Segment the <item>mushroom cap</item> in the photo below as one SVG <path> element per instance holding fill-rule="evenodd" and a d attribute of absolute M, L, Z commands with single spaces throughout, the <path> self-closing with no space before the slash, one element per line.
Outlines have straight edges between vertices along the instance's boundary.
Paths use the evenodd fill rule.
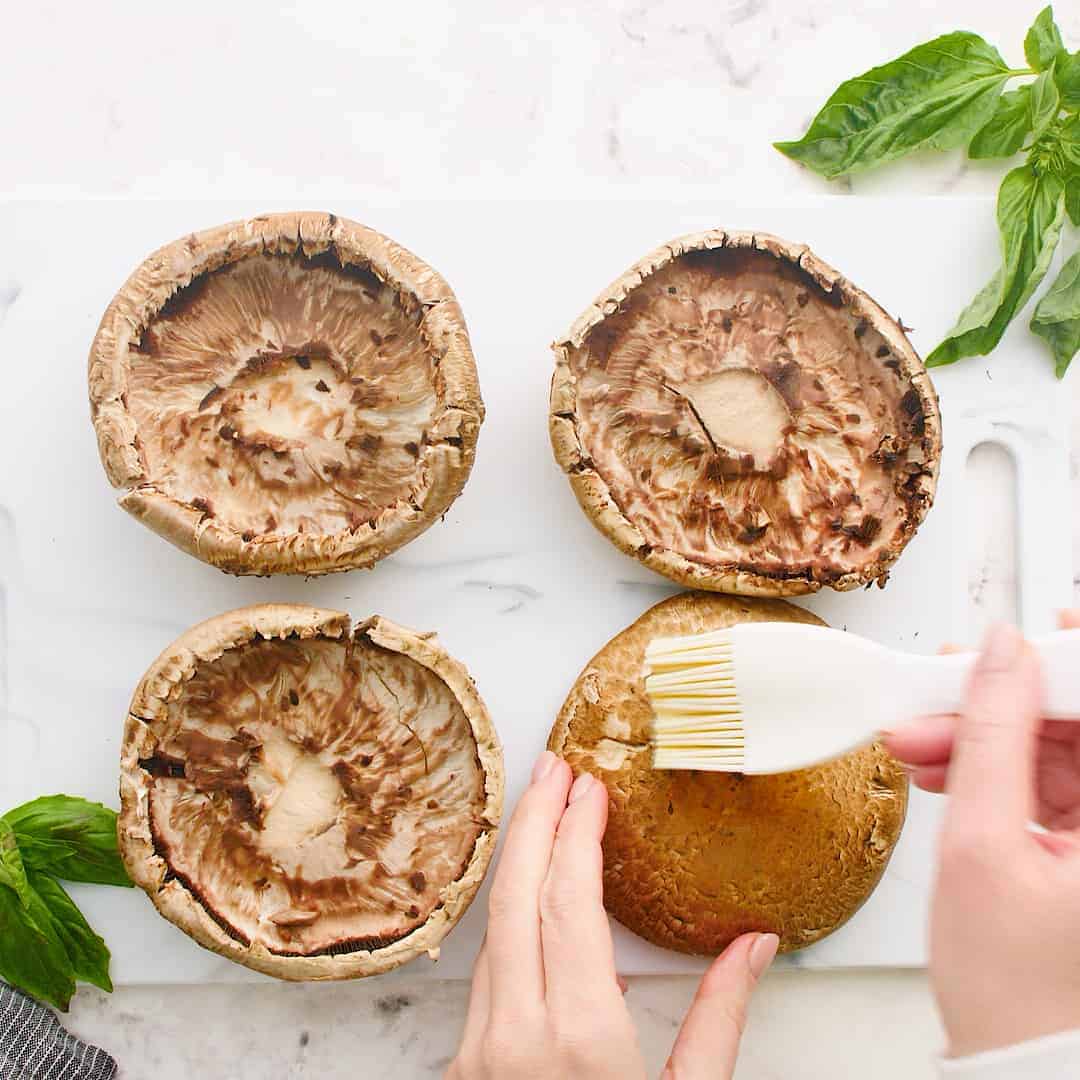
<path fill-rule="evenodd" d="M 89 397 L 101 458 L 111 484 L 124 490 L 119 504 L 172 543 L 225 571 L 237 574 L 320 573 L 370 566 L 422 532 L 451 506 L 470 473 L 483 412 L 476 369 L 462 312 L 447 282 L 420 259 L 372 229 L 324 212 L 267 214 L 191 234 L 156 251 L 135 270 L 105 311 L 89 356 Z"/>
<path fill-rule="evenodd" d="M 936 394 L 921 362 L 899 325 L 870 298 L 805 248 L 765 234 L 714 230 L 677 239 L 646 256 L 604 291 L 556 344 L 549 424 L 554 453 L 591 521 L 618 547 L 669 578 L 692 587 L 751 595 L 780 596 L 813 592 L 826 585 L 842 591 L 885 578 L 932 504 L 940 456 L 941 428 Z"/>
<path fill-rule="evenodd" d="M 418 634 L 376 616 L 351 629 L 347 614 L 299 605 L 254 606 L 219 615 L 187 631 L 160 655 L 137 685 L 126 722 L 121 758 L 120 851 L 129 874 L 165 917 L 206 948 L 260 972 L 291 980 L 344 979 L 385 972 L 425 952 L 433 955 L 478 891 L 494 850 L 505 788 L 501 749 L 489 715 L 464 667 L 445 652 L 432 634 Z"/>
<path fill-rule="evenodd" d="M 652 769 L 649 746 L 651 711 L 642 676 L 645 648 L 654 637 L 693 634 L 751 621 L 821 622 L 813 614 L 783 601 L 686 592 L 655 605 L 601 649 L 579 676 L 558 716 L 547 747 L 566 758 L 576 773 L 587 770 L 606 782 L 609 796 L 609 819 L 603 843 L 604 902 L 611 914 L 632 931 L 657 945 L 688 953 L 710 955 L 719 953 L 742 932 L 777 932 L 782 952 L 806 947 L 837 929 L 866 901 L 882 876 L 901 830 L 906 812 L 908 781 L 901 767 L 876 744 L 819 767 L 776 775 Z"/>

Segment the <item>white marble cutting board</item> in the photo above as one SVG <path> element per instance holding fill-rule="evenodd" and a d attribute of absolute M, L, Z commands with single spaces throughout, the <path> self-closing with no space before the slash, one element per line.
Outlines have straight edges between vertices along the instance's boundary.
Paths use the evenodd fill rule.
<path fill-rule="evenodd" d="M 469 666 L 494 716 L 506 750 L 509 803 L 516 799 L 569 685 L 596 648 L 675 587 L 620 554 L 587 523 L 552 459 L 546 436 L 546 399 L 552 361 L 547 347 L 605 284 L 648 249 L 680 233 L 713 226 L 760 228 L 809 244 L 911 326 L 916 347 L 927 353 L 956 315 L 951 297 L 973 294 L 993 270 L 996 248 L 992 204 L 985 200 L 861 200 L 833 197 L 772 208 L 725 203 L 577 202 L 336 203 L 323 207 L 383 230 L 435 265 L 454 286 L 468 318 L 488 411 L 473 477 L 445 521 L 374 570 L 318 579 L 231 579 L 179 552 L 117 509 L 97 457 L 86 405 L 85 355 L 102 311 L 129 271 L 153 248 L 191 230 L 250 213 L 289 208 L 252 202 L 0 204 L 0 361 L 3 365 L 0 507 L 0 802 L 5 807 L 48 791 L 78 793 L 116 805 L 116 767 L 121 727 L 132 687 L 153 657 L 185 627 L 226 608 L 267 600 L 302 600 L 365 615 L 376 611 L 419 629 L 437 629 L 446 646 Z M 834 624 L 916 652 L 968 636 L 967 522 L 963 469 L 970 447 L 986 440 L 1005 442 L 1018 459 L 1020 608 L 1028 632 L 1049 629 L 1054 602 L 1070 594 L 1071 570 L 1066 404 L 1040 348 L 1019 325 L 1008 336 L 991 368 L 975 360 L 934 376 L 942 398 L 946 449 L 938 502 L 885 589 L 816 598 L 805 603 Z M 924 960 L 923 931 L 936 812 L 933 800 L 916 794 L 900 845 L 881 886 L 854 919 L 833 937 L 787 961 L 815 967 L 920 965 Z M 82 887 L 77 899 L 111 946 L 118 983 L 223 981 L 260 978 L 197 947 L 155 913 L 142 893 Z M 464 977 L 483 933 L 483 895 L 445 944 L 439 965 L 418 960 L 409 971 Z M 628 974 L 698 970 L 701 963 L 647 945 L 616 927 L 619 968 Z"/>

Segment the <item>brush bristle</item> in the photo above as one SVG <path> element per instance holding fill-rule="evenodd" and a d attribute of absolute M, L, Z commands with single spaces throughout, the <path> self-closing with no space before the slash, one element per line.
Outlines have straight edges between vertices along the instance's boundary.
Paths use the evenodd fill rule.
<path fill-rule="evenodd" d="M 644 671 L 646 692 L 654 713 L 651 734 L 653 769 L 699 769 L 719 771 L 738 771 L 745 763 L 743 720 L 735 683 L 733 643 L 729 631 L 721 630 L 696 635 L 652 639 L 646 650 Z"/>

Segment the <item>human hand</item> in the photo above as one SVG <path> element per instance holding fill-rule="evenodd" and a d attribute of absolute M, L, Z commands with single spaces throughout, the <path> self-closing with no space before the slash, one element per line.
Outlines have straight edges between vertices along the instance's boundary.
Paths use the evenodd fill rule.
<path fill-rule="evenodd" d="M 1080 732 L 1066 722 L 1047 723 L 1040 718 L 1042 683 L 1037 657 L 1013 627 L 999 626 L 988 634 L 969 686 L 964 712 L 958 717 L 929 717 L 888 736 L 885 744 L 899 759 L 913 766 L 916 783 L 951 796 L 940 840 L 939 863 L 931 916 L 930 975 L 948 1036 L 950 1057 L 964 1056 L 1080 1027 L 1080 942 L 1075 934 L 1080 903 Z M 1054 831 L 1038 835 L 1027 826 L 1036 819 Z M 1077 626 L 1080 620 L 1072 614 L 1064 625 Z"/>
<path fill-rule="evenodd" d="M 546 751 L 536 764 L 531 783 L 512 816 L 490 896 L 488 935 L 477 959 L 462 1046 L 447 1072 L 447 1080 L 526 1080 L 555 1077 L 579 1080 L 631 1080 L 645 1076 L 645 1065 L 615 969 L 611 933 L 602 900 L 602 840 L 609 806 L 604 785 L 587 773 L 573 780 L 568 764 Z M 665 1080 L 730 1080 L 751 992 L 773 957 L 779 940 L 772 934 L 747 934 L 734 941 L 706 972 L 664 1072 Z"/>
<path fill-rule="evenodd" d="M 1034 761 L 1034 801 L 1032 819 L 1050 830 L 1080 830 L 1080 724 L 1070 721 L 1043 720 L 1037 725 Z M 922 789 L 939 793 L 944 791 L 958 720 L 956 715 L 924 717 L 887 737 L 886 744 L 892 754 L 910 767 L 913 782 Z M 1080 611 L 1061 612 L 1059 623 L 1062 629 L 1080 628 Z M 952 646 L 944 651 L 957 651 Z"/>

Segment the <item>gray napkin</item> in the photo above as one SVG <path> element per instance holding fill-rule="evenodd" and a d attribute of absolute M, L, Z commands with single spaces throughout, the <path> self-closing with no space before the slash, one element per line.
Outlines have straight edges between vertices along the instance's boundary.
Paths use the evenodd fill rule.
<path fill-rule="evenodd" d="M 116 1062 L 102 1050 L 84 1043 L 67 1032 L 60 1024 L 52 1011 L 4 984 L 0 983 L 0 1080 L 113 1080 L 117 1071 Z"/>

